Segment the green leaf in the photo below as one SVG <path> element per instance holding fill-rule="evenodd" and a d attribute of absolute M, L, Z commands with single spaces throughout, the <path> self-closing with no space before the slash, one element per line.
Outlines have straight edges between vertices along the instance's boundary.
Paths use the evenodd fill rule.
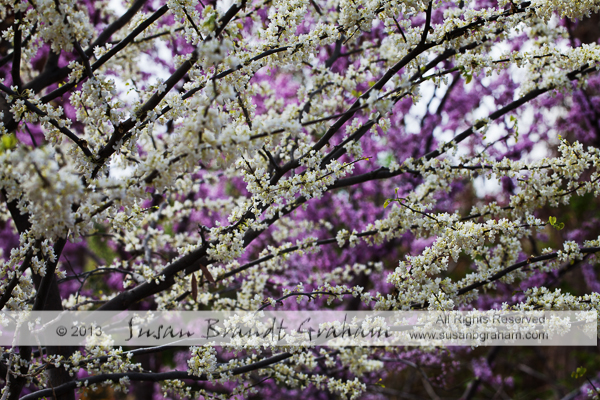
<path fill-rule="evenodd" d="M 473 77 L 471 73 L 467 72 L 467 69 L 464 67 L 460 67 L 459 69 L 461 73 L 461 75 L 465 78 L 466 82 L 466 84 L 469 84 L 472 80 Z"/>
<path fill-rule="evenodd" d="M 15 135 L 11 133 L 12 134 L 6 134 L 2 136 L 0 146 L 0 152 L 5 152 L 3 151 L 11 149 L 13 148 L 17 145 L 18 141 Z"/>
<path fill-rule="evenodd" d="M 510 116 L 510 121 L 514 122 L 513 128 L 514 130 L 515 138 L 515 142 L 518 142 L 519 134 L 518 122 L 517 118 L 513 115 Z"/>
<path fill-rule="evenodd" d="M 385 203 L 384 201 L 384 206 L 382 207 L 387 208 L 388 204 L 389 206 L 390 200 L 391 199 L 386 199 Z"/>
<path fill-rule="evenodd" d="M 549 224 L 553 227 L 558 230 L 560 230 L 564 229 L 565 225 L 563 222 L 559 223 L 557 223 L 557 218 L 553 216 L 550 216 L 548 220 Z"/>
<path fill-rule="evenodd" d="M 578 367 L 571 375 L 572 377 L 577 379 L 577 378 L 585 376 L 587 369 L 583 367 Z"/>
<path fill-rule="evenodd" d="M 216 27 L 216 23 L 217 15 L 216 13 L 212 13 L 208 18 L 202 25 L 211 31 L 214 31 Z"/>

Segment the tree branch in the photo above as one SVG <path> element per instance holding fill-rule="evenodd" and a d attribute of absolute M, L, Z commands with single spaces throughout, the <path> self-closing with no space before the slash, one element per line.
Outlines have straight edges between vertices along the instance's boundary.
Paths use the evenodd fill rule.
<path fill-rule="evenodd" d="M 208 377 L 205 373 L 200 376 L 192 375 L 184 371 L 172 371 L 168 372 L 133 372 L 117 373 L 96 375 L 73 381 L 48 389 L 44 389 L 27 395 L 21 398 L 21 400 L 34 400 L 46 397 L 52 397 L 54 393 L 59 396 L 78 387 L 86 381 L 88 385 L 101 383 L 107 381 L 118 383 L 120 379 L 127 378 L 131 381 L 141 381 L 158 382 L 166 380 L 184 380 L 207 381 Z M 234 368 L 223 372 L 228 372 L 235 376 L 261 369 L 280 362 L 291 357 L 292 353 L 282 353 L 277 355 L 257 362 L 249 365 Z"/>

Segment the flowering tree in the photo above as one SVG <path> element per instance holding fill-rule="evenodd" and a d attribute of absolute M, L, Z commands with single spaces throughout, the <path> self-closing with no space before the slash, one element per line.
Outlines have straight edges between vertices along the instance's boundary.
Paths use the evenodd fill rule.
<path fill-rule="evenodd" d="M 590 14 L 599 10 L 600 1 L 491 1 L 241 0 L 237 2 L 188 0 L 148 1 L 1 0 L 0 5 L 1 133 L 0 158 L 1 219 L 0 310 L 255 310 L 259 309 L 430 310 L 506 309 L 593 310 L 599 307 L 600 282 L 595 277 L 594 256 L 600 249 L 597 202 L 600 185 L 600 80 L 595 73 L 600 65 L 600 50 Z M 72 398 L 109 382 L 108 391 L 130 389 L 137 398 L 219 398 L 263 396 L 299 396 L 356 398 L 396 396 L 473 398 L 479 390 L 503 394 L 521 389 L 521 380 L 499 364 L 497 347 L 483 354 L 471 349 L 354 348 L 238 350 L 208 347 L 183 350 L 50 347 L 38 350 L 23 346 L 4 350 L 0 362 L 3 399 Z M 525 353 L 522 372 L 549 377 L 547 372 Z M 585 382 L 546 384 L 559 396 Z"/>

